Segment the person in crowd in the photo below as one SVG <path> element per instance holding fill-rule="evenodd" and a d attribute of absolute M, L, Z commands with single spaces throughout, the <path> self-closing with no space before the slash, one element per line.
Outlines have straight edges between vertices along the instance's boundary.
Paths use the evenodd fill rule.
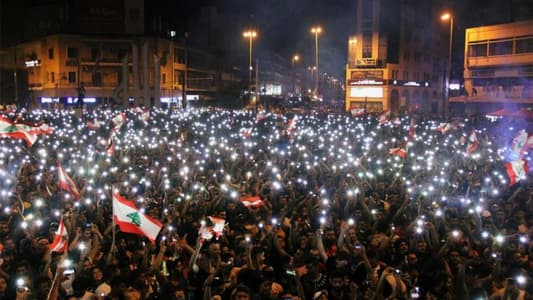
<path fill-rule="evenodd" d="M 272 106 L 277 113 L 255 113 L 211 108 L 181 112 L 156 109 L 95 110 L 78 119 L 68 111 L 27 112 L 19 117 L 28 122 L 43 122 L 55 128 L 52 133 L 38 135 L 32 147 L 15 139 L 0 138 L 0 198 L 0 299 L 132 299 L 229 300 L 468 299 L 533 299 L 533 179 L 527 177 L 528 170 L 514 177 L 505 166 L 511 156 L 527 159 L 527 143 L 518 149 L 513 141 L 517 128 L 532 129 L 514 120 L 492 123 L 482 118 L 458 118 L 443 124 L 424 115 L 396 115 L 383 124 L 372 116 L 358 117 L 320 113 L 295 114 Z M 162 225 L 155 238 L 120 231 L 113 205 L 114 191 L 133 202 L 137 213 L 127 215 L 140 229 L 144 220 L 155 220 Z M 70 182 L 58 174 L 58 161 L 69 176 Z M 57 238 L 63 234 L 67 246 L 59 248 Z M 473 129 L 479 135 L 475 141 L 469 137 Z M 217 220 L 223 220 L 223 228 L 216 228 Z M 147 219 L 136 219 L 140 213 Z"/>

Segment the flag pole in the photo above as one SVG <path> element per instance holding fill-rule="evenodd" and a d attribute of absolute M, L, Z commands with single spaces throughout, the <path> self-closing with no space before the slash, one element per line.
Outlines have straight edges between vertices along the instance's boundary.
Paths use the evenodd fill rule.
<path fill-rule="evenodd" d="M 56 266 L 56 270 L 54 276 L 52 280 L 52 283 L 47 295 L 46 299 L 49 300 L 51 300 L 52 291 L 56 288 L 58 288 L 54 286 L 58 284 L 57 282 L 60 272 L 58 272 L 60 268 L 60 265 L 64 265 L 65 261 L 65 260 L 68 256 L 68 247 L 67 247 L 64 252 L 61 256 L 59 260 L 59 264 Z"/>
<path fill-rule="evenodd" d="M 114 254 L 115 249 L 116 233 L 116 225 L 114 219 L 115 219 L 114 204 L 113 206 L 114 201 L 114 197 L 115 189 L 116 188 L 112 187 L 112 232 L 112 242 L 111 246 L 110 251 L 106 260 L 106 263 L 109 265 Z"/>

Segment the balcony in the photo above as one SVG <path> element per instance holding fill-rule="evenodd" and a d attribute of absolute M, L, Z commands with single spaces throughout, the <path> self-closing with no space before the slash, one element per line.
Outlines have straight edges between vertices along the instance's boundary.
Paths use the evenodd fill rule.
<path fill-rule="evenodd" d="M 522 86 L 513 86 L 504 90 L 501 86 L 491 85 L 486 86 L 475 86 L 468 92 L 468 96 L 450 97 L 450 102 L 476 102 L 499 103 L 533 103 L 533 89 Z"/>
<path fill-rule="evenodd" d="M 527 65 L 533 64 L 533 54 L 516 54 L 514 55 L 503 55 L 493 56 L 471 57 L 467 57 L 467 68 L 486 67 L 496 66 L 517 65 Z"/>
<path fill-rule="evenodd" d="M 116 57 L 107 57 L 96 59 L 98 58 L 84 57 L 82 58 L 81 59 L 81 65 L 87 65 L 89 66 L 99 64 L 97 65 L 106 66 L 117 66 L 122 64 L 122 60 Z"/>

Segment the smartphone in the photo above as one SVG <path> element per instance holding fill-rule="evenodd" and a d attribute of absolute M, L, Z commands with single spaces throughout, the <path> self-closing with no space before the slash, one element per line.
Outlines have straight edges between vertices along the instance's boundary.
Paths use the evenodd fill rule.
<path fill-rule="evenodd" d="M 65 271 L 64 269 L 63 275 L 69 275 L 74 274 L 75 270 L 73 269 L 66 269 Z"/>
<path fill-rule="evenodd" d="M 295 276 L 296 275 L 295 270 L 286 270 L 286 274 L 291 276 Z"/>

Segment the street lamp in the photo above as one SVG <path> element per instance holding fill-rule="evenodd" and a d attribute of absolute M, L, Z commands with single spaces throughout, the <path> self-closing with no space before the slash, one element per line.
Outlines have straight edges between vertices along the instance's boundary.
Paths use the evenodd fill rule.
<path fill-rule="evenodd" d="M 449 13 L 445 13 L 441 15 L 441 20 L 445 21 L 449 20 L 450 24 L 449 41 L 448 58 L 447 67 L 447 75 L 445 87 L 445 93 L 446 103 L 444 104 L 445 112 L 445 117 L 447 114 L 447 108 L 449 101 L 449 91 L 451 72 L 452 47 L 453 33 L 453 16 Z"/>
<path fill-rule="evenodd" d="M 243 33 L 243 35 L 244 37 L 249 39 L 249 89 L 250 89 L 252 81 L 252 72 L 253 68 L 252 63 L 252 54 L 253 44 L 253 40 L 257 35 L 256 31 L 252 30 L 248 30 Z"/>
<path fill-rule="evenodd" d="M 295 62 L 299 61 L 300 58 L 299 55 L 295 54 L 292 58 L 291 63 L 292 69 L 293 93 L 296 93 L 296 86 L 295 73 L 294 68 Z"/>
<path fill-rule="evenodd" d="M 315 64 L 316 70 L 315 89 L 315 96 L 318 92 L 318 71 L 319 67 L 318 50 L 318 35 L 322 32 L 322 28 L 320 26 L 316 26 L 311 28 L 311 34 L 312 32 L 315 36 Z"/>

